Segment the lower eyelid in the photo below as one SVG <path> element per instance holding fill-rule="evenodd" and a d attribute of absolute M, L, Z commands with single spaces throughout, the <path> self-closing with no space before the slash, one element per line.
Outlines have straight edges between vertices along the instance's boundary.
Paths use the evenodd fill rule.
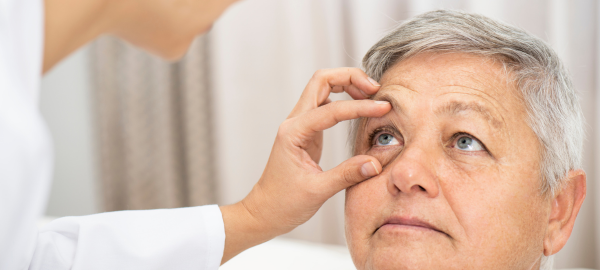
<path fill-rule="evenodd" d="M 384 151 L 389 150 L 393 150 L 399 147 L 402 148 L 404 145 L 402 141 L 399 141 L 398 144 L 390 145 L 376 145 L 378 144 L 372 145 L 370 149 L 374 149 Z"/>

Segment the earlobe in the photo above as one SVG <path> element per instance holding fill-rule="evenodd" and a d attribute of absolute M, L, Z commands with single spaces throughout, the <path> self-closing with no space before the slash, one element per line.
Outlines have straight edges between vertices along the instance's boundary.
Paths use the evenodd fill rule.
<path fill-rule="evenodd" d="M 557 191 L 551 200 L 551 206 L 547 229 L 544 241 L 544 255 L 549 256 L 556 253 L 562 249 L 566 243 L 573 229 L 576 217 L 580 209 L 586 195 L 586 176 L 584 170 L 569 170 L 567 181 L 561 190 Z"/>

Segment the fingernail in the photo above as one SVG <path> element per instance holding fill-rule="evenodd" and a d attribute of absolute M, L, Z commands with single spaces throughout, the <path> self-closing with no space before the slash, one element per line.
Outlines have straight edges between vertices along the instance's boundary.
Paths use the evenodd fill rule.
<path fill-rule="evenodd" d="M 389 102 L 387 101 L 381 101 L 377 100 L 379 101 L 373 101 L 377 104 L 380 105 L 389 104 Z"/>
<path fill-rule="evenodd" d="M 369 77 L 368 76 L 368 80 L 372 83 L 371 84 L 378 87 L 381 86 L 377 81 Z"/>
<path fill-rule="evenodd" d="M 363 164 L 361 168 L 361 174 L 365 177 L 371 177 L 379 174 L 379 172 L 376 167 L 374 163 L 371 160 L 370 162 Z"/>

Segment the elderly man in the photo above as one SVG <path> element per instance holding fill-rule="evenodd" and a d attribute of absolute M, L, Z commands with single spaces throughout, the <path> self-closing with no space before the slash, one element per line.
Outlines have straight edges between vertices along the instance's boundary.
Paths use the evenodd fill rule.
<path fill-rule="evenodd" d="M 364 118 L 355 123 L 354 155 L 372 155 L 380 161 L 382 169 L 379 175 L 347 189 L 346 206 L 346 236 L 353 260 L 358 269 L 542 269 L 552 264 L 548 257 L 562 249 L 569 237 L 586 193 L 586 176 L 580 165 L 584 132 L 582 112 L 569 76 L 555 52 L 541 40 L 519 29 L 482 16 L 454 11 L 435 11 L 424 14 L 404 23 L 372 47 L 363 59 L 367 74 L 381 83 L 381 89 L 372 99 L 391 102 L 392 110 L 382 118 Z"/>

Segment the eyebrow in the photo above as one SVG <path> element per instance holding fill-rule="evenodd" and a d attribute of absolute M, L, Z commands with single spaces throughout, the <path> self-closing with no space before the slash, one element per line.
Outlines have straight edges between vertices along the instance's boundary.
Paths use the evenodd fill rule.
<path fill-rule="evenodd" d="M 479 114 L 483 117 L 489 122 L 491 123 L 494 128 L 498 129 L 502 126 L 502 122 L 497 119 L 493 115 L 489 109 L 483 106 L 476 102 L 467 102 L 455 101 L 451 101 L 436 109 L 436 114 L 456 115 L 464 111 L 472 111 Z"/>
<path fill-rule="evenodd" d="M 456 115 L 464 111 L 472 111 L 479 114 L 492 124 L 493 128 L 500 129 L 502 126 L 502 122 L 495 118 L 489 109 L 483 106 L 476 102 L 471 102 L 451 101 L 436 109 L 435 113 L 438 114 Z M 380 95 L 375 97 L 374 100 L 388 101 L 392 105 L 392 109 L 399 114 L 405 113 L 404 112 L 403 106 L 394 98 L 390 95 L 386 93 Z M 363 124 L 367 125 L 369 119 Z"/>

